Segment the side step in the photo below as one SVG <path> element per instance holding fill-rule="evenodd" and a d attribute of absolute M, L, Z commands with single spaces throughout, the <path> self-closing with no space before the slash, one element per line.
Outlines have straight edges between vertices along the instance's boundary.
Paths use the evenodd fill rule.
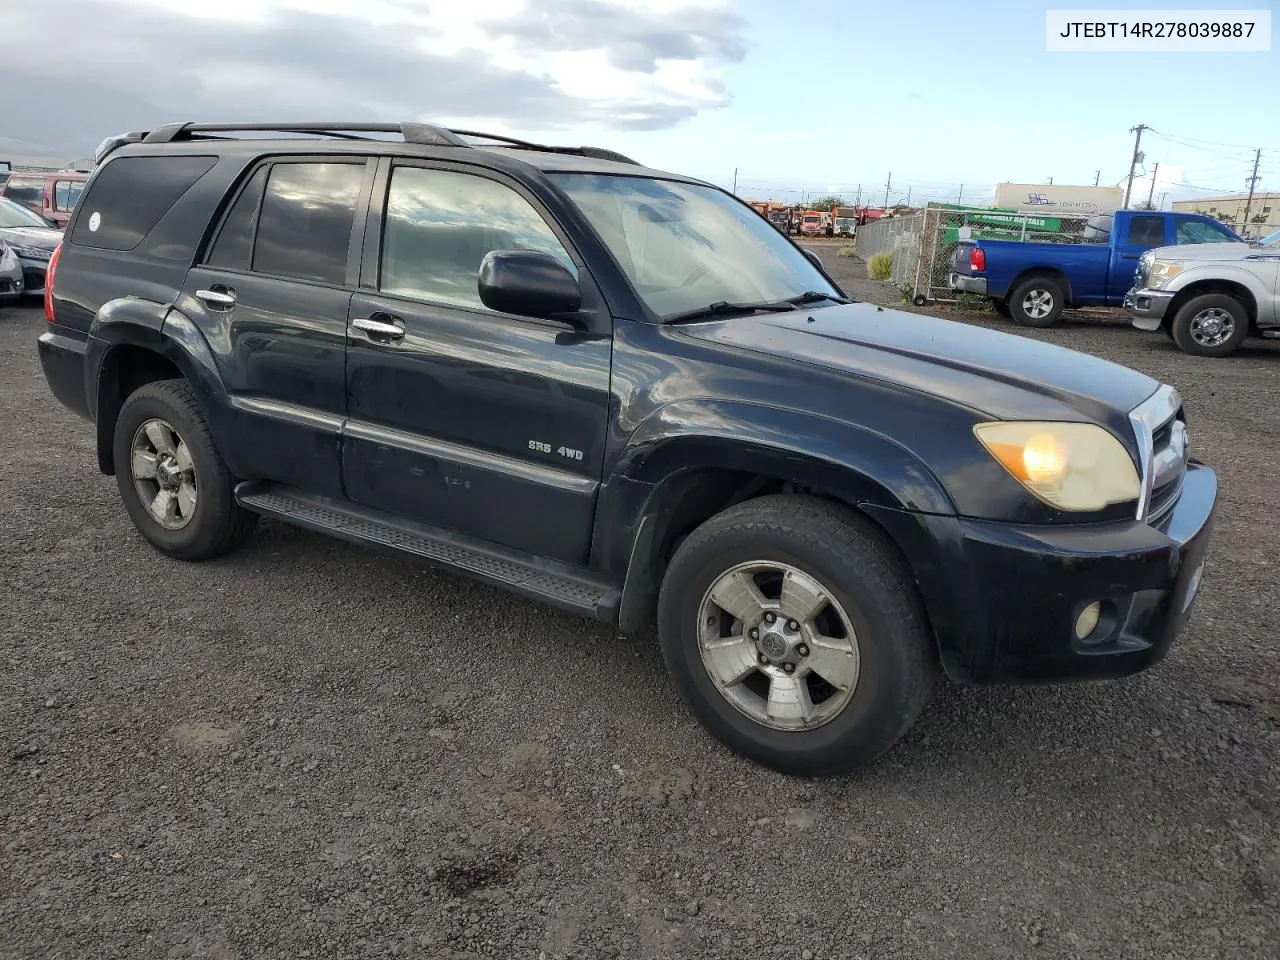
<path fill-rule="evenodd" d="M 456 533 L 402 520 L 348 501 L 316 495 L 275 485 L 247 482 L 237 485 L 236 498 L 243 507 L 256 513 L 360 544 L 384 547 L 417 555 L 442 568 L 451 569 L 567 611 L 611 623 L 617 623 L 622 591 L 595 579 L 579 569 L 558 562 L 512 551 Z"/>
<path fill-rule="evenodd" d="M 1270 329 L 1260 331 L 1262 337 L 1272 339 L 1280 339 L 1280 328 Z"/>

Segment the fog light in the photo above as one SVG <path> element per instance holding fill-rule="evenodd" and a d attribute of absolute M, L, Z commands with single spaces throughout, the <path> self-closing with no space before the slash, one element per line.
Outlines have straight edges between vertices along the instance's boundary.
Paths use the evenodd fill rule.
<path fill-rule="evenodd" d="M 1092 634 L 1099 621 L 1101 612 L 1101 603 L 1095 601 L 1084 608 L 1077 618 L 1075 625 L 1075 632 L 1078 639 L 1083 640 Z"/>

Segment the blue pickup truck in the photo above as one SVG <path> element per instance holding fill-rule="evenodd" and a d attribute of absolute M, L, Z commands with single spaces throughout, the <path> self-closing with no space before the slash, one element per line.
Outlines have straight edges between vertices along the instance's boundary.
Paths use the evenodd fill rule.
<path fill-rule="evenodd" d="M 1237 235 L 1213 218 L 1195 214 L 1125 210 L 1089 218 L 1082 242 L 1070 244 L 984 239 L 961 240 L 956 251 L 951 283 L 952 289 L 990 297 L 997 312 L 1026 327 L 1048 327 L 1055 324 L 1066 306 L 1120 306 L 1132 285 L 1140 256 L 1148 249 L 1166 246 L 1220 242 L 1241 242 Z"/>

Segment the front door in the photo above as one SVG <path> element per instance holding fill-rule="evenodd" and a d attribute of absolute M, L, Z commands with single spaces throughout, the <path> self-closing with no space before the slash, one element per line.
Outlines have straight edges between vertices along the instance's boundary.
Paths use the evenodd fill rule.
<path fill-rule="evenodd" d="M 476 278 L 484 255 L 493 249 L 535 249 L 555 255 L 580 277 L 587 297 L 592 281 L 532 197 L 512 183 L 444 166 L 396 163 L 378 179 L 370 217 L 385 209 L 380 236 L 366 239 L 366 277 L 351 303 L 347 364 L 349 421 L 343 439 L 343 476 L 349 497 L 369 506 L 533 554 L 573 563 L 586 563 L 604 452 L 609 399 L 611 337 L 607 331 L 587 333 L 568 324 L 496 313 L 480 303 Z"/>
<path fill-rule="evenodd" d="M 236 415 L 235 444 L 229 458 L 246 478 L 269 480 L 328 495 L 341 496 L 340 435 L 346 413 L 345 349 L 349 307 L 359 268 L 358 255 L 352 255 L 358 209 L 372 179 L 372 165 L 361 158 L 313 158 L 305 163 L 283 160 L 264 163 L 247 179 L 224 219 L 203 263 L 189 271 L 179 309 L 199 326 L 211 348 Z"/>

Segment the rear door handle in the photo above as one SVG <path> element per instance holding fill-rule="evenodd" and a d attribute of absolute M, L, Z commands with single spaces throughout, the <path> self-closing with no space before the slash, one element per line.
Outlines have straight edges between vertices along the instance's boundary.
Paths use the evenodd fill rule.
<path fill-rule="evenodd" d="M 378 319 L 379 314 L 368 318 L 358 318 L 353 320 L 351 325 L 356 329 L 362 331 L 371 339 L 401 340 L 405 334 L 405 327 L 403 321 L 396 317 L 390 317 L 386 320 Z"/>
<path fill-rule="evenodd" d="M 209 289 L 200 289 L 195 292 L 195 296 L 209 307 L 215 309 L 229 309 L 236 304 L 236 296 L 234 290 L 227 287 L 217 286 Z"/>

